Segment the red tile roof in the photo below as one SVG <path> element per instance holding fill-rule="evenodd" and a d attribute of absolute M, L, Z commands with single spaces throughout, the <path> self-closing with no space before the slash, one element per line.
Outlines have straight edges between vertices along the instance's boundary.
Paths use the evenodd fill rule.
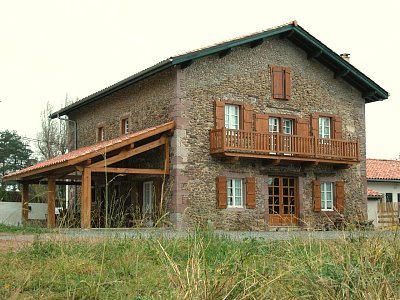
<path fill-rule="evenodd" d="M 380 193 L 370 188 L 369 189 L 368 187 L 367 192 L 368 197 L 382 197 L 382 193 Z"/>
<path fill-rule="evenodd" d="M 372 179 L 393 180 L 400 180 L 400 161 L 398 160 L 373 159 L 367 159 L 366 163 L 366 167 L 367 179 Z"/>
<path fill-rule="evenodd" d="M 86 160 L 91 157 L 95 157 L 103 154 L 107 151 L 111 151 L 125 146 L 135 141 L 163 132 L 170 130 L 174 128 L 174 121 L 173 121 L 153 127 L 147 128 L 143 130 L 132 133 L 126 134 L 110 140 L 100 142 L 89 146 L 83 147 L 60 156 L 41 162 L 37 164 L 4 176 L 3 179 L 6 181 L 19 179 L 25 175 L 29 175 L 38 173 L 42 170 L 56 169 L 56 168 L 61 167 L 71 166 L 70 162 L 73 160 L 75 164 Z"/>

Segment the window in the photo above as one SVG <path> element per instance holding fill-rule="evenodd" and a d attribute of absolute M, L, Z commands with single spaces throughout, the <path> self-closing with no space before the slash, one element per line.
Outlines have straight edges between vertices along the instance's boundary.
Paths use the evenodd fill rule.
<path fill-rule="evenodd" d="M 291 97 L 291 72 L 290 68 L 285 67 L 271 66 L 272 86 L 272 98 L 274 99 L 289 100 Z"/>
<path fill-rule="evenodd" d="M 153 182 L 151 181 L 147 181 L 149 182 L 143 182 L 143 213 L 147 214 L 151 214 L 152 213 L 153 187 Z"/>
<path fill-rule="evenodd" d="M 313 187 L 312 191 L 313 195 L 313 209 L 315 212 L 326 211 L 336 211 L 340 213 L 344 213 L 344 206 L 345 196 L 344 181 L 332 181 L 328 179 L 324 181 L 316 180 L 313 181 Z"/>
<path fill-rule="evenodd" d="M 228 178 L 225 176 L 218 176 L 216 181 L 217 207 L 220 208 L 243 208 L 246 204 L 246 208 L 252 209 L 256 208 L 256 183 L 254 177 L 249 177 L 245 178 L 238 174 L 234 174 Z"/>
<path fill-rule="evenodd" d="M 334 200 L 333 193 L 333 183 L 331 182 L 322 182 L 321 185 L 321 210 L 333 210 L 333 201 Z"/>
<path fill-rule="evenodd" d="M 281 133 L 291 135 L 294 133 L 293 126 L 294 128 L 294 120 L 292 119 L 277 117 L 269 117 L 269 133 Z"/>
<path fill-rule="evenodd" d="M 128 118 L 125 118 L 121 120 L 121 134 L 125 134 L 129 133 L 129 122 Z"/>
<path fill-rule="evenodd" d="M 232 208 L 243 207 L 243 180 L 241 179 L 227 179 L 227 198 L 228 202 L 227 206 Z"/>
<path fill-rule="evenodd" d="M 239 113 L 240 109 L 239 105 L 226 104 L 225 107 L 225 128 L 239 130 Z"/>
<path fill-rule="evenodd" d="M 319 117 L 319 137 L 328 139 L 331 138 L 331 118 L 329 117 Z"/>
<path fill-rule="evenodd" d="M 97 132 L 97 140 L 98 142 L 106 140 L 105 139 L 105 134 L 104 127 L 98 127 Z"/>
<path fill-rule="evenodd" d="M 393 202 L 393 193 L 386 193 L 386 202 Z"/>

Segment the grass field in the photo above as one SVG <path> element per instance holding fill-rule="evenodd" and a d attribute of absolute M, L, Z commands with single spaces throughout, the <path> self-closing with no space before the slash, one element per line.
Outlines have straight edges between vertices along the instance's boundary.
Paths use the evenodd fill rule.
<path fill-rule="evenodd" d="M 15 252 L 9 251 L 0 256 L 0 299 L 300 299 L 400 299 L 400 238 L 355 238 L 327 241 L 309 239 L 282 241 L 267 241 L 251 239 L 238 241 L 223 237 L 219 237 L 208 231 L 198 231 L 186 238 L 176 239 L 101 239 L 80 241 L 52 241 L 46 242 L 34 241 L 32 245 Z"/>

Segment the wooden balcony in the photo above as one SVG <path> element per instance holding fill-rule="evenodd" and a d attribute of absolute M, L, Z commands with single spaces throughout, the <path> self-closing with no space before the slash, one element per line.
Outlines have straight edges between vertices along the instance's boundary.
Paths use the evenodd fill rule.
<path fill-rule="evenodd" d="M 353 164 L 359 161 L 359 145 L 358 141 L 349 141 L 333 139 L 325 139 L 321 138 L 291 135 L 262 133 L 251 131 L 235 130 L 223 128 L 221 129 L 212 129 L 210 132 L 210 153 L 214 155 L 237 157 L 261 158 L 272 159 L 276 161 L 301 161 L 319 163 L 327 163 L 347 165 Z"/>

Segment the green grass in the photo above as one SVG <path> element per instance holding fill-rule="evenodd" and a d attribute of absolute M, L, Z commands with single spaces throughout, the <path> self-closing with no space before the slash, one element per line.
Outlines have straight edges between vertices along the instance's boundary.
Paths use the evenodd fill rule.
<path fill-rule="evenodd" d="M 0 223 L 0 232 L 3 233 L 28 233 L 37 234 L 50 232 L 50 231 L 44 228 L 27 226 L 17 226 L 7 225 Z"/>
<path fill-rule="evenodd" d="M 29 299 L 299 299 L 400 299 L 400 238 L 359 238 L 330 241 L 312 240 L 266 241 L 252 239 L 237 241 L 215 236 L 209 232 L 199 232 L 183 239 L 109 239 L 104 241 L 68 242 L 34 242 L 32 246 L 17 252 L 10 252 L 0 256 L 0 298 Z"/>

